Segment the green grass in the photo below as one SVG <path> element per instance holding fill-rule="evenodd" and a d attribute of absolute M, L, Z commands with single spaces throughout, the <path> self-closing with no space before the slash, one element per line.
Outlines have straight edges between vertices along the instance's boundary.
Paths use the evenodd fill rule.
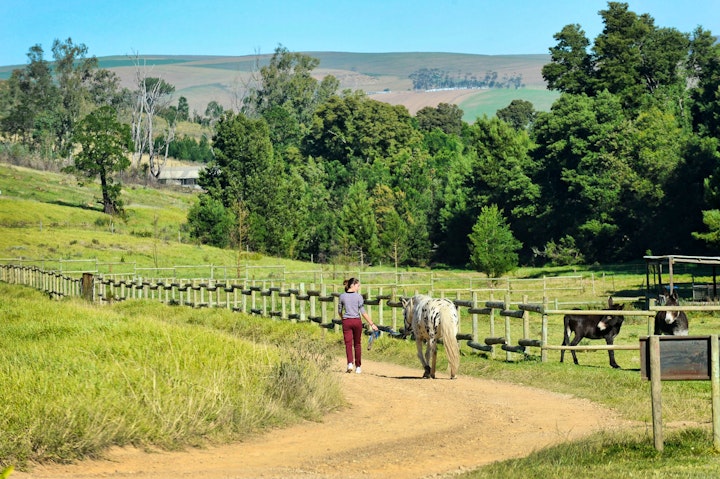
<path fill-rule="evenodd" d="M 97 456 L 112 445 L 153 445 L 168 449 L 243 439 L 266 428 L 291 423 L 301 418 L 316 419 L 343 403 L 338 385 L 326 371 L 333 358 L 329 344 L 322 340 L 322 331 L 315 326 L 273 322 L 220 309 L 212 312 L 170 307 L 155 303 L 130 301 L 108 307 L 88 304 L 77 300 L 50 302 L 37 291 L 0 283 L 0 315 L 3 319 L 0 352 L 0 465 L 24 466 L 29 461 L 66 461 Z"/>
<path fill-rule="evenodd" d="M 531 88 L 523 88 L 519 89 L 499 89 L 481 90 L 476 94 L 457 105 L 463 110 L 463 121 L 469 123 L 473 123 L 479 118 L 486 114 L 489 117 L 493 117 L 499 109 L 505 108 L 514 100 L 525 100 L 531 102 L 536 111 L 549 111 L 553 103 L 559 96 L 558 92 L 553 92 L 545 89 Z"/>
<path fill-rule="evenodd" d="M 707 479 L 717 477 L 720 472 L 720 455 L 712 449 L 712 439 L 707 429 L 690 428 L 671 432 L 666 439 L 663 452 L 658 452 L 653 446 L 652 437 L 645 433 L 600 433 L 579 441 L 564 444 L 533 452 L 528 457 L 494 463 L 478 470 L 457 476 L 464 479 L 502 478 L 521 477 L 531 479 L 574 479 L 603 477 L 644 478 L 666 478 Z"/>

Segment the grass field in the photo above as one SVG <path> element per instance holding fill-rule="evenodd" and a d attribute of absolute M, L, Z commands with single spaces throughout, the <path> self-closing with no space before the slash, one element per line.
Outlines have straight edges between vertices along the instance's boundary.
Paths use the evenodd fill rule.
<path fill-rule="evenodd" d="M 50 301 L 37 290 L 0 284 L 0 410 L 0 470 L 7 465 L 21 466 L 31 460 L 65 460 L 96 455 L 111 444 L 155 444 L 168 448 L 241 438 L 243 431 L 290 423 L 304 417 L 318 417 L 341 403 L 337 384 L 327 382 L 322 372 L 327 365 L 329 350 L 338 351 L 339 335 L 322 336 L 315 324 L 298 325 L 219 310 L 197 310 L 136 301 L 96 307 L 76 300 Z M 80 186 L 69 176 L 0 164 L 0 257 L 5 262 L 21 259 L 48 261 L 98 259 L 105 262 L 159 266 L 183 264 L 236 265 L 237 252 L 195 245 L 183 236 L 181 224 L 196 195 L 192 192 L 128 186 L 123 192 L 128 208 L 128 219 L 111 225 L 95 200 L 100 192 L 95 184 Z M 533 453 L 529 457 L 488 466 L 466 477 L 643 477 L 715 477 L 720 469 L 720 457 L 710 446 L 710 383 L 705 381 L 669 381 L 663 383 L 663 417 L 670 426 L 663 454 L 653 450 L 650 432 L 616 435 L 596 435 L 585 441 Z M 641 380 L 637 352 L 617 351 L 618 371 L 608 367 L 607 351 L 579 353 L 580 366 L 559 362 L 559 352 L 549 352 L 548 363 L 541 363 L 538 350 L 506 357 L 504 350 L 493 355 L 463 347 L 462 374 L 517 383 L 587 398 L 619 412 L 625 419 L 647 422 L 651 417 L 648 381 Z M 602 304 L 609 294 L 636 293 L 644 289 L 645 275 L 640 264 L 567 268 L 520 268 L 512 276 L 518 279 L 581 275 L 595 279 L 594 284 L 562 293 L 562 300 Z M 416 366 L 415 344 L 382 336 L 372 350 L 377 359 Z M 322 266 L 253 255 L 242 260 L 251 264 L 302 272 Z M 716 334 L 720 320 L 714 313 L 692 313 L 691 334 Z M 617 343 L 634 343 L 648 331 L 645 320 L 627 318 Z M 551 317 L 551 343 L 561 344 L 561 316 Z M 465 284 L 480 280 L 466 271 L 441 271 Z M 246 406 L 258 395 L 272 398 L 262 410 Z M 242 384 L 228 380 L 228 369 L 243 370 Z M 348 265 L 323 265 L 341 278 Z M 128 415 L 119 414 L 119 403 L 126 407 L 127 397 L 134 398 Z M 365 268 L 362 273 L 388 274 L 392 268 Z M 512 322 L 512 338 L 522 337 L 520 323 Z M 300 348 L 287 348 L 284 337 L 300 343 Z M 469 315 L 462 313 L 464 332 L 469 329 Z M 531 334 L 538 335 L 539 321 L 531 322 Z M 679 281 L 689 282 L 693 273 L 680 274 Z M 447 367 L 441 353 L 438 368 Z"/>
<path fill-rule="evenodd" d="M 483 90 L 459 103 L 459 107 L 463 110 L 463 121 L 470 123 L 474 123 L 476 119 L 485 115 L 491 117 L 495 115 L 498 109 L 505 108 L 514 100 L 522 100 L 529 101 L 533 106 L 536 111 L 549 111 L 552 104 L 559 96 L 559 93 L 550 91 L 546 89 L 538 89 L 523 88 L 515 90 L 498 89 L 488 90 Z"/>

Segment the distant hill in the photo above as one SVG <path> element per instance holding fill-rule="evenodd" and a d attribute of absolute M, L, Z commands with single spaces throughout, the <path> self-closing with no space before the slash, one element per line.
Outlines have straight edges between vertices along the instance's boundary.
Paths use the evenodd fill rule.
<path fill-rule="evenodd" d="M 302 52 L 319 60 L 320 64 L 314 75 L 319 78 L 331 74 L 338 78 L 343 89 L 363 90 L 372 98 L 394 104 L 404 104 L 412 115 L 424 106 L 435 106 L 441 102 L 458 104 L 465 112 L 464 119 L 470 123 L 483 114 L 492 116 L 498 108 L 506 107 L 513 99 L 524 99 L 532 102 L 537 110 L 548 110 L 558 94 L 547 90 L 541 75 L 542 66 L 550 61 L 550 55 L 485 55 L 446 53 L 358 53 L 333 52 Z M 187 97 L 191 110 L 203 114 L 208 103 L 215 100 L 228 109 L 241 98 L 257 64 L 264 65 L 272 57 L 268 55 L 227 57 L 223 56 L 176 56 L 148 55 L 140 57 L 148 76 L 160 77 L 176 87 L 175 98 Z M 473 75 L 482 78 L 489 72 L 496 72 L 499 78 L 521 76 L 524 87 L 518 88 L 429 91 L 414 91 L 410 74 L 422 68 L 442 70 L 453 76 Z M 132 87 L 135 74 L 134 60 L 125 56 L 99 57 L 100 66 L 118 74 L 124 86 Z M 0 67 L 0 79 L 9 77 L 12 70 L 18 66 Z"/>

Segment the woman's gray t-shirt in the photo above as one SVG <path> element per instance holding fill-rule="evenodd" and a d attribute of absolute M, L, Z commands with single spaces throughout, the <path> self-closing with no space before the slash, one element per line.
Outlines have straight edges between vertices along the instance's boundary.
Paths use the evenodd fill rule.
<path fill-rule="evenodd" d="M 344 292 L 339 296 L 338 313 L 342 318 L 359 318 L 361 314 L 365 312 L 364 307 L 364 300 L 361 294 L 356 292 Z"/>

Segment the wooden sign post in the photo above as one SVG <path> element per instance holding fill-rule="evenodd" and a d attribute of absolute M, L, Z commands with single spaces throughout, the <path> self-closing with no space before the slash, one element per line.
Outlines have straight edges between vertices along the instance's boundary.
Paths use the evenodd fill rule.
<path fill-rule="evenodd" d="M 713 443 L 716 450 L 720 451 L 720 351 L 718 345 L 718 335 L 702 336 L 652 336 L 640 338 L 641 374 L 643 379 L 649 379 L 651 383 L 651 390 L 654 442 L 655 448 L 659 451 L 663 451 L 662 410 L 662 380 L 710 380 L 713 423 Z"/>

